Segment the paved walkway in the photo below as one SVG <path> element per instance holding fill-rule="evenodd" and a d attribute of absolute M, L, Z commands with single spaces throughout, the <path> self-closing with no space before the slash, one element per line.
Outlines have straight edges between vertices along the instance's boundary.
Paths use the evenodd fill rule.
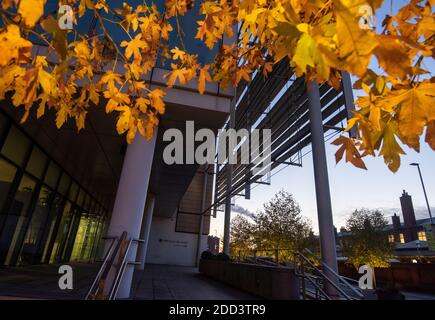
<path fill-rule="evenodd" d="M 192 267 L 167 266 L 163 265 L 146 265 L 143 271 L 136 270 L 133 278 L 132 295 L 134 299 L 158 300 L 162 299 L 167 300 L 236 300 L 257 299 L 257 297 L 244 292 L 206 277 L 198 273 L 197 269 Z"/>
<path fill-rule="evenodd" d="M 149 300 L 158 299 L 206 299 L 215 300 L 232 299 L 236 300 L 245 299 L 256 299 L 253 296 L 198 274 L 197 268 L 155 265 L 147 265 L 144 271 L 135 271 L 132 289 L 133 299 L 145 299 Z M 60 274 L 58 274 L 59 265 L 39 265 L 24 267 L 0 268 L 0 300 L 23 299 L 33 299 L 76 300 L 83 299 L 98 270 L 98 264 L 77 264 L 71 264 L 74 273 L 73 278 L 74 286 L 73 290 L 60 290 L 58 284 Z"/>
<path fill-rule="evenodd" d="M 135 271 L 133 280 L 132 293 L 133 299 L 158 300 L 233 300 L 256 299 L 256 297 L 244 292 L 206 277 L 198 273 L 197 268 L 159 265 L 146 265 L 144 271 Z M 31 266 L 23 268 L 0 268 L 0 300 L 31 299 L 37 299 L 72 300 L 83 299 L 97 272 L 98 264 L 77 264 L 71 264 L 74 272 L 74 290 L 60 290 L 58 286 L 59 275 L 58 266 L 52 265 Z M 407 300 L 435 300 L 435 295 L 404 291 Z"/>
<path fill-rule="evenodd" d="M 30 299 L 37 299 L 70 300 L 83 299 L 91 283 L 97 272 L 98 265 L 73 263 L 75 264 L 70 264 L 73 269 L 73 290 L 60 290 L 58 283 L 61 274 L 58 273 L 59 265 L 37 265 L 24 267 L 0 268 L 0 299 L 17 299 L 21 298 Z"/>

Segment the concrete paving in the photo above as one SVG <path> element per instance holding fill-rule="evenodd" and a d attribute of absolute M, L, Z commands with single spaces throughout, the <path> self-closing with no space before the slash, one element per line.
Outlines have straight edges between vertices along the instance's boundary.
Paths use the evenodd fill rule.
<path fill-rule="evenodd" d="M 168 300 L 189 299 L 224 300 L 256 299 L 255 297 L 226 285 L 215 281 L 199 274 L 197 268 L 155 265 L 146 265 L 144 271 L 135 270 L 132 289 L 132 295 L 133 299 L 159 300 L 163 299 Z M 60 275 L 58 265 L 40 265 L 24 267 L 0 268 L 0 300 L 31 299 L 70 300 L 79 300 L 84 298 L 98 270 L 98 264 L 71 264 L 73 271 L 73 280 L 74 288 L 70 290 L 60 290 L 58 284 Z"/>
<path fill-rule="evenodd" d="M 71 300 L 83 299 L 97 272 L 98 265 L 94 264 L 87 264 L 71 263 L 73 270 L 73 290 L 60 290 L 58 282 L 62 274 L 58 274 L 59 265 L 38 265 L 23 267 L 14 267 L 0 268 L 0 299 L 17 299 L 21 298 L 30 299 Z"/>
<path fill-rule="evenodd" d="M 133 278 L 132 295 L 134 299 L 157 300 L 235 300 L 258 299 L 257 297 L 206 277 L 198 273 L 197 269 L 192 267 L 167 266 L 163 265 L 146 265 L 143 271 L 136 270 Z"/>
<path fill-rule="evenodd" d="M 133 299 L 158 300 L 235 300 L 258 299 L 254 296 L 211 279 L 199 274 L 197 268 L 160 265 L 146 265 L 143 271 L 136 270 L 133 277 L 132 294 Z M 0 268 L 0 300 L 34 299 L 71 300 L 83 299 L 98 270 L 98 264 L 82 264 L 76 263 L 72 265 L 74 273 L 74 290 L 60 290 L 58 284 L 59 276 L 58 271 L 59 265 L 39 265 L 26 267 L 6 268 Z M 435 300 L 435 295 L 403 291 L 407 300 Z"/>

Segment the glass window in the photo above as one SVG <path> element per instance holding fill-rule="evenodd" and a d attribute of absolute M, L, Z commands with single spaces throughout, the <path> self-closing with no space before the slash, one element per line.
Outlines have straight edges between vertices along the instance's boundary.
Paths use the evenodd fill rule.
<path fill-rule="evenodd" d="M 400 243 L 405 243 L 405 241 L 404 234 L 402 233 L 400 233 Z"/>
<path fill-rule="evenodd" d="M 44 180 L 50 187 L 55 188 L 56 188 L 56 186 L 60 172 L 60 168 L 53 162 L 51 162 L 48 168 L 47 173 Z"/>
<path fill-rule="evenodd" d="M 96 203 L 94 199 L 91 199 L 90 207 L 89 210 L 90 214 L 95 215 L 96 213 Z"/>
<path fill-rule="evenodd" d="M 391 243 L 395 242 L 395 239 L 393 234 L 389 234 L 388 237 L 388 241 Z"/>
<path fill-rule="evenodd" d="M 96 205 L 94 209 L 94 211 L 95 215 L 100 216 L 101 216 L 101 208 L 99 204 L 97 202 Z"/>
<path fill-rule="evenodd" d="M 49 208 L 53 193 L 47 186 L 43 186 L 40 191 L 36 205 L 34 210 L 32 216 L 29 227 L 27 231 L 21 251 L 19 262 L 20 265 L 24 265 L 33 264 L 39 262 L 40 256 L 38 258 L 38 254 L 40 254 L 37 250 L 45 244 L 42 242 L 49 212 Z"/>
<path fill-rule="evenodd" d="M 14 179 L 16 172 L 16 167 L 10 164 L 6 161 L 5 160 L 0 158 L 0 210 L 2 209 L 6 201 L 7 196 L 11 185 Z M 0 227 L 2 224 L 2 219 L 1 221 L 2 212 L 0 212 Z"/>
<path fill-rule="evenodd" d="M 70 261 L 72 251 L 76 238 L 78 228 L 80 220 L 80 212 L 77 207 L 74 205 L 72 207 L 72 214 L 69 228 L 67 236 L 67 239 L 65 240 L 61 254 L 61 258 L 60 256 L 61 261 Z"/>
<path fill-rule="evenodd" d="M 47 156 L 38 147 L 34 146 L 28 163 L 26 169 L 27 171 L 35 176 L 40 179 L 42 178 L 46 164 L 48 160 Z"/>
<path fill-rule="evenodd" d="M 86 262 L 90 261 L 92 252 L 94 246 L 94 242 L 96 238 L 97 234 L 98 222 L 99 222 L 98 217 L 92 216 L 88 216 L 88 224 L 86 232 L 84 238 L 83 243 L 80 254 L 80 260 Z"/>
<path fill-rule="evenodd" d="M 87 192 L 86 195 L 83 206 L 84 209 L 89 212 L 91 203 L 91 198 L 89 194 Z"/>
<path fill-rule="evenodd" d="M 418 240 L 423 241 L 427 241 L 427 239 L 425 231 L 419 231 L 418 234 Z"/>
<path fill-rule="evenodd" d="M 82 189 L 81 188 L 77 199 L 77 203 L 79 206 L 83 206 L 83 203 L 85 195 L 85 191 Z"/>
<path fill-rule="evenodd" d="M 9 132 L 5 142 L 2 148 L 1 153 L 14 162 L 20 166 L 23 165 L 26 156 L 31 144 L 30 140 L 18 129 L 13 125 L 9 131 Z"/>
<path fill-rule="evenodd" d="M 61 195 L 66 195 L 67 192 L 71 181 L 71 179 L 69 175 L 65 173 L 63 173 L 63 174 L 60 181 L 58 189 L 59 193 L 63 194 Z"/>
<path fill-rule="evenodd" d="M 54 238 L 57 232 L 59 215 L 61 214 L 62 207 L 63 201 L 63 197 L 57 193 L 54 197 L 53 203 L 51 206 L 48 220 L 46 226 L 46 232 L 45 239 L 42 240 L 45 244 L 42 259 L 42 263 L 48 263 L 50 258 L 55 238 Z"/>
<path fill-rule="evenodd" d="M 12 204 L 11 204 L 1 236 L 1 245 L 8 247 L 5 263 L 6 265 L 15 264 L 28 224 L 28 215 L 27 213 L 31 203 L 34 190 L 37 182 L 27 175 L 24 175 L 21 180 L 18 188 L 15 194 Z"/>
<path fill-rule="evenodd" d="M 90 223 L 90 219 L 86 215 L 82 215 L 80 219 L 80 220 L 74 244 L 71 257 L 71 261 L 82 261 L 82 253 L 86 236 L 87 230 L 88 232 L 88 227 Z"/>
<path fill-rule="evenodd" d="M 51 254 L 50 263 L 60 262 L 62 252 L 67 240 L 68 233 L 73 216 L 72 205 L 68 200 L 66 204 L 65 204 L 58 230 Z"/>
<path fill-rule="evenodd" d="M 73 182 L 71 185 L 69 192 L 68 198 L 72 201 L 75 201 L 77 197 L 78 190 L 79 188 L 76 182 Z"/>

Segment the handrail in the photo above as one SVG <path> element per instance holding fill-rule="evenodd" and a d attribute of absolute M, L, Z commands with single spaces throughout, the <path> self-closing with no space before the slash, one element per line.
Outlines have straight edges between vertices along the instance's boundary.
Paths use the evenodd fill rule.
<path fill-rule="evenodd" d="M 324 289 L 312 280 L 310 276 L 307 276 L 306 279 L 310 281 L 314 286 L 314 287 L 318 290 L 324 295 L 327 300 L 331 300 L 331 299 L 328 294 L 324 291 Z"/>
<path fill-rule="evenodd" d="M 117 244 L 118 238 L 116 237 L 105 237 L 102 239 L 111 239 L 112 241 L 104 257 L 100 268 L 94 280 L 85 297 L 85 300 L 88 300 L 91 296 L 92 293 L 95 289 L 96 284 L 98 283 L 108 262 L 114 251 L 115 245 L 116 242 Z"/>
<path fill-rule="evenodd" d="M 109 295 L 109 300 L 115 300 L 124 274 L 127 263 L 127 257 L 133 240 L 129 238 L 125 251 L 123 252 L 121 265 L 120 265 L 114 281 L 114 285 L 113 285 Z"/>
<path fill-rule="evenodd" d="M 117 240 L 116 247 L 111 250 L 109 249 L 105 259 L 94 281 L 95 284 L 91 287 L 86 297 L 85 298 L 86 300 L 100 298 L 104 298 L 103 294 L 104 294 L 105 281 L 113 265 L 113 263 L 120 249 L 121 245 L 127 236 L 127 232 L 125 230 L 119 238 L 115 237 L 106 237 L 109 238 L 116 238 Z M 101 290 L 103 293 L 99 298 L 98 295 Z"/>
<path fill-rule="evenodd" d="M 106 237 L 103 239 L 113 239 L 103 260 L 103 262 L 85 298 L 87 300 L 99 298 L 111 300 L 116 299 L 120 285 L 126 269 L 127 265 L 137 265 L 141 263 L 137 262 L 126 261 L 132 244 L 134 242 L 140 243 L 145 241 L 141 239 L 133 239 L 131 238 L 127 240 L 127 233 L 125 230 L 120 237 Z M 113 266 L 115 268 L 115 272 L 112 278 L 114 279 L 109 290 L 105 290 L 105 286 L 107 288 L 105 281 Z M 104 292 L 100 296 L 99 293 L 100 290 Z M 102 295 L 108 291 L 108 296 Z M 115 260 L 117 257 L 118 264 L 115 264 Z"/>
<path fill-rule="evenodd" d="M 357 290 L 347 281 L 345 277 L 341 276 L 326 264 L 318 257 L 307 248 L 305 248 L 304 251 L 308 253 L 313 257 L 319 262 L 323 265 L 321 266 L 324 267 L 338 278 L 339 282 L 341 280 L 345 285 L 355 293 L 358 297 L 362 298 L 365 296 L 362 294 Z"/>
<path fill-rule="evenodd" d="M 326 280 L 336 289 L 348 300 L 349 300 L 353 299 L 345 292 L 332 280 L 322 272 L 320 272 L 310 260 L 301 253 L 299 253 L 299 256 L 312 267 L 321 273 L 321 276 Z"/>

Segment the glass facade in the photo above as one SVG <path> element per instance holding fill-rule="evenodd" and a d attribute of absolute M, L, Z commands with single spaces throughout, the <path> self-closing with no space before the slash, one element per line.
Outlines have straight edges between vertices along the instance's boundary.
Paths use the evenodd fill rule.
<path fill-rule="evenodd" d="M 69 261 L 75 261 L 88 262 L 94 259 L 99 251 L 101 237 L 106 224 L 107 210 L 91 195 L 84 189 L 40 148 L 17 126 L 10 121 L 4 113 L 0 112 L 0 265 L 25 265 L 45 263 L 59 263 Z"/>

